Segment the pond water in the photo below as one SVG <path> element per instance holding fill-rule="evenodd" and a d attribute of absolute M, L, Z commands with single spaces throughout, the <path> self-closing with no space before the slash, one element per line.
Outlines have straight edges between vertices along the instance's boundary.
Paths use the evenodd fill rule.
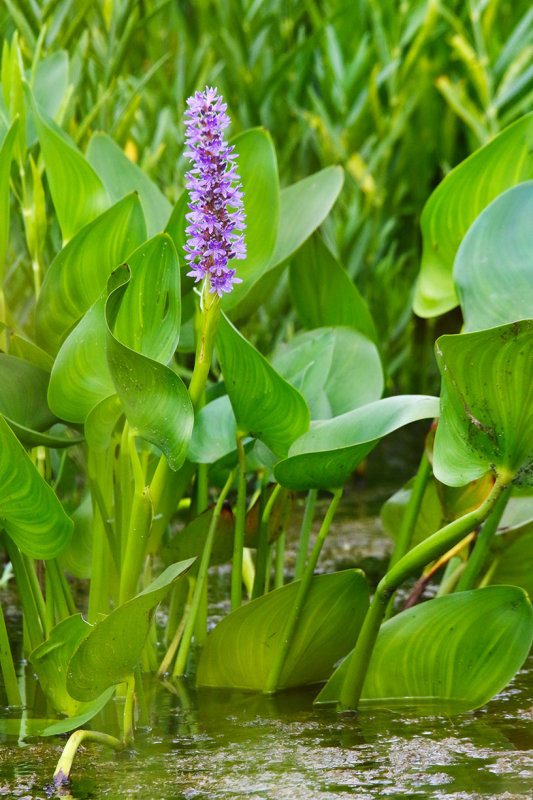
<path fill-rule="evenodd" d="M 313 709 L 312 702 L 317 690 L 287 692 L 270 699 L 242 693 L 196 692 L 191 681 L 162 684 L 147 678 L 144 685 L 146 712 L 137 733 L 134 752 L 118 755 L 92 743 L 79 750 L 73 766 L 71 796 L 77 800 L 137 798 L 141 800 L 329 800 L 391 798 L 440 798 L 510 800 L 533 797 L 533 656 L 510 686 L 482 710 L 455 717 L 403 717 L 397 713 L 364 711 L 358 716 Z M 363 564 L 371 576 L 382 571 L 390 545 L 375 514 L 387 491 L 374 493 L 354 493 L 345 504 L 325 548 L 321 565 L 325 572 Z M 66 737 L 41 740 L 6 741 L 0 751 L 0 795 L 21 800 L 43 800 L 50 796 L 49 784 Z M 211 606 L 213 622 L 226 610 L 223 602 L 229 571 L 222 569 L 218 574 Z M 110 706 L 102 729 L 110 730 L 114 708 Z M 288 566 L 295 555 L 288 549 Z"/>

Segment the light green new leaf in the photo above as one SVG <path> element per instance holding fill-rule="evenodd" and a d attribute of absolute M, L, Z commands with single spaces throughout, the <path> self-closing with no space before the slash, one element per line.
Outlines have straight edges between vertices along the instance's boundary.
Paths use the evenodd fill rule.
<path fill-rule="evenodd" d="M 82 230 L 54 259 L 46 273 L 36 307 L 36 326 L 39 343 L 53 354 L 57 353 L 64 334 L 74 325 L 102 294 L 110 274 L 120 264 L 146 239 L 146 229 L 141 206 L 137 195 L 132 194 L 120 201 Z"/>
<path fill-rule="evenodd" d="M 533 144 L 533 112 L 518 120 L 452 170 L 431 195 L 423 211 L 421 222 L 423 241 L 423 257 L 414 300 L 414 312 L 422 317 L 432 317 L 443 313 L 456 306 L 458 302 L 452 278 L 453 263 L 460 243 L 472 223 L 484 208 L 502 192 L 518 183 L 533 178 L 533 159 L 531 155 Z"/>
<path fill-rule="evenodd" d="M 231 293 L 224 295 L 223 307 L 226 311 L 234 307 L 250 290 L 269 263 L 275 247 L 279 215 L 279 187 L 276 156 L 270 134 L 262 128 L 255 128 L 244 132 L 231 140 L 237 154 L 237 171 L 241 178 L 244 195 L 243 200 L 246 217 L 245 241 L 246 245 L 246 259 L 231 262 L 230 266 L 237 268 L 237 275 L 244 282 L 235 285 Z"/>
<path fill-rule="evenodd" d="M 282 457 L 286 454 L 291 443 L 309 427 L 309 410 L 305 401 L 301 394 L 278 374 L 266 360 L 236 329 L 223 315 L 219 327 L 216 343 L 217 356 L 220 363 L 226 386 L 240 431 L 260 439 L 278 456 Z"/>
<path fill-rule="evenodd" d="M 125 265 L 110 278 L 110 287 L 115 286 L 110 293 L 106 303 L 105 313 L 107 328 L 107 359 L 114 386 L 128 421 L 133 431 L 162 450 L 173 470 L 179 469 L 185 460 L 194 422 L 194 413 L 188 391 L 179 377 L 167 366 L 126 346 L 114 334 L 115 323 L 121 310 L 122 300 L 128 290 L 131 272 Z M 168 344 L 166 313 L 164 305 L 160 310 L 164 317 L 160 319 L 162 338 L 153 337 L 148 325 L 146 338 L 141 335 L 141 344 L 149 349 L 157 342 L 157 347 Z M 179 327 L 172 334 L 177 335 Z"/>
<path fill-rule="evenodd" d="M 379 354 L 374 343 L 364 335 L 348 327 L 328 327 L 297 333 L 289 343 L 280 347 L 272 357 L 272 366 L 287 380 L 301 392 L 309 406 L 312 419 L 328 419 L 380 399 L 383 389 L 383 374 Z"/>
<path fill-rule="evenodd" d="M 480 330 L 531 317 L 533 313 L 533 265 L 531 255 L 533 251 L 533 181 L 528 181 L 510 189 L 494 200 L 477 218 L 468 231 L 457 253 L 453 272 L 467 331 Z"/>
<path fill-rule="evenodd" d="M 190 568 L 195 559 L 190 559 L 169 567 L 140 594 L 118 607 L 107 616 L 90 628 L 88 634 L 75 651 L 68 665 L 66 688 L 70 695 L 76 699 L 84 701 L 92 701 L 109 687 L 124 681 L 130 676 L 140 659 L 155 608 L 167 594 L 174 583 Z"/>
<path fill-rule="evenodd" d="M 533 385 L 531 378 L 533 363 L 533 321 L 525 320 L 500 327 L 473 333 L 439 337 L 435 346 L 437 360 L 442 377 L 442 385 L 440 419 L 435 439 L 433 468 L 437 478 L 450 486 L 458 486 L 480 477 L 489 470 L 508 473 L 517 485 L 531 485 L 533 481 Z"/>
<path fill-rule="evenodd" d="M 299 319 L 306 328 L 314 329 L 333 325 L 352 327 L 376 343 L 377 337 L 374 323 L 367 306 L 355 285 L 319 235 L 315 233 L 300 249 L 291 261 L 289 273 L 291 297 Z"/>
<path fill-rule="evenodd" d="M 148 236 L 151 237 L 163 230 L 168 220 L 172 210 L 171 204 L 156 185 L 143 170 L 130 160 L 123 151 L 110 137 L 103 133 L 95 133 L 90 139 L 86 153 L 87 159 L 101 179 L 109 194 L 112 202 L 116 202 L 132 192 L 138 192 L 146 220 Z"/>
<path fill-rule="evenodd" d="M 354 645 L 368 606 L 368 589 L 363 573 L 356 569 L 313 577 L 279 681 L 277 690 L 321 682 L 330 675 L 334 664 Z M 248 603 L 225 617 L 208 636 L 198 665 L 197 685 L 201 687 L 221 687 L 260 691 L 264 689 L 277 652 L 282 645 L 286 623 L 294 603 L 300 582 L 296 581 Z"/>
<path fill-rule="evenodd" d="M 104 451 L 110 446 L 111 439 L 113 431 L 123 412 L 119 398 L 116 394 L 112 394 L 93 407 L 86 419 L 84 428 L 86 441 L 93 449 Z"/>
<path fill-rule="evenodd" d="M 418 420 L 435 417 L 438 413 L 438 398 L 426 396 L 406 395 L 382 399 L 329 420 L 311 423 L 310 430 L 294 442 L 289 451 L 288 457 L 276 465 L 274 472 L 277 481 L 288 488 L 299 490 L 342 487 L 351 474 L 382 437 L 403 426 Z"/>
<path fill-rule="evenodd" d="M 74 526 L 73 535 L 60 557 L 61 566 L 67 573 L 77 578 L 85 579 L 91 577 L 93 530 L 93 512 L 91 495 L 89 490 L 72 514 L 72 519 Z"/>
<path fill-rule="evenodd" d="M 533 609 L 525 593 L 517 587 L 503 586 L 472 590 L 432 599 L 397 615 L 382 626 L 372 655 L 359 707 L 410 708 L 418 713 L 447 714 L 462 713 L 482 706 L 506 686 L 523 664 L 533 642 Z M 348 662 L 346 658 L 317 698 L 317 705 L 337 703 Z"/>
<path fill-rule="evenodd" d="M 2 416 L 0 414 L 0 528 L 4 528 L 22 552 L 34 558 L 51 559 L 59 555 L 65 547 L 72 533 L 72 522 L 67 516 L 52 489 L 45 482 Z"/>
<path fill-rule="evenodd" d="M 12 123 L 4 138 L 0 148 L 0 281 L 3 280 L 5 260 L 9 236 L 10 202 L 10 171 L 14 145 L 17 137 L 18 119 L 15 119 Z"/>
<path fill-rule="evenodd" d="M 230 400 L 226 394 L 209 403 L 196 414 L 193 431 L 188 451 L 187 458 L 194 463 L 214 463 L 236 449 L 237 426 Z"/>
<path fill-rule="evenodd" d="M 26 89 L 43 156 L 50 191 L 64 240 L 69 241 L 85 226 L 105 211 L 110 203 L 108 194 L 101 180 L 86 159 L 54 121 L 39 109 L 27 84 Z"/>

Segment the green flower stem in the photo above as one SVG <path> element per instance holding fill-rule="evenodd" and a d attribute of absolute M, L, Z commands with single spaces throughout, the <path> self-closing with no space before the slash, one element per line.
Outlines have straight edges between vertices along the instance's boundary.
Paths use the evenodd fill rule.
<path fill-rule="evenodd" d="M 140 491 L 136 489 L 133 500 L 125 553 L 120 580 L 119 604 L 122 604 L 131 598 L 136 594 L 139 578 L 141 574 L 149 534 L 152 515 L 152 505 L 148 486 Z"/>
<path fill-rule="evenodd" d="M 235 525 L 231 585 L 231 609 L 232 611 L 241 606 L 242 602 L 242 569 L 246 504 L 246 459 L 242 435 L 237 434 L 237 441 L 238 463 L 239 464 L 238 475 L 237 502 L 235 518 Z"/>
<path fill-rule="evenodd" d="M 317 496 L 317 489 L 312 489 L 308 491 L 299 539 L 299 548 L 295 567 L 294 576 L 295 581 L 301 577 L 305 567 L 309 542 L 309 538 L 313 520 Z"/>
<path fill-rule="evenodd" d="M 134 675 L 133 674 L 126 679 L 126 692 L 123 717 L 123 740 L 125 745 L 128 746 L 133 741 L 134 735 L 134 719 L 133 715 L 134 705 L 135 681 Z"/>
<path fill-rule="evenodd" d="M 30 652 L 44 641 L 43 629 L 41 625 L 41 620 L 40 613 L 31 586 L 29 578 L 27 573 L 26 566 L 18 549 L 9 536 L 4 536 L 4 544 L 13 568 L 22 607 L 24 624 L 26 629 L 29 648 Z"/>
<path fill-rule="evenodd" d="M 197 646 L 202 647 L 205 642 L 207 634 L 208 600 L 208 586 L 206 580 L 203 586 L 202 597 L 199 606 L 194 629 L 194 639 Z M 196 495 L 197 513 L 198 515 L 207 509 L 208 505 L 208 464 L 198 464 L 196 476 Z"/>
<path fill-rule="evenodd" d="M 2 608 L 0 603 L 0 667 L 9 706 L 22 706 L 22 701 L 17 681 L 16 673 L 10 646 Z"/>
<path fill-rule="evenodd" d="M 124 749 L 124 743 L 115 737 L 96 731 L 76 730 L 69 738 L 56 767 L 53 780 L 56 787 L 63 787 L 68 785 L 74 757 L 78 748 L 82 742 L 87 740 L 97 742 L 111 747 L 115 750 L 120 751 Z"/>
<path fill-rule="evenodd" d="M 281 485 L 277 484 L 273 490 L 270 497 L 264 507 L 261 518 L 259 530 L 255 577 L 252 595 L 252 599 L 261 596 L 265 590 L 265 582 L 269 548 L 269 544 L 268 540 L 269 534 L 269 525 L 271 513 L 277 498 L 281 490 Z M 266 491 L 266 484 L 264 488 Z"/>
<path fill-rule="evenodd" d="M 286 548 L 286 535 L 285 530 L 276 541 L 275 562 L 275 567 L 274 588 L 281 588 L 284 584 L 285 546 Z"/>
<path fill-rule="evenodd" d="M 512 489 L 511 484 L 500 496 L 496 504 L 487 518 L 476 539 L 475 544 L 469 559 L 457 585 L 456 591 L 465 591 L 474 588 L 475 583 L 488 555 L 490 544 L 497 529 L 511 493 Z"/>
<path fill-rule="evenodd" d="M 342 489 L 336 489 L 334 493 L 320 529 L 309 560 L 300 581 L 297 595 L 286 624 L 283 641 L 275 656 L 265 685 L 264 694 L 271 694 L 277 691 L 282 672 L 294 635 L 309 589 L 316 565 L 325 540 L 328 533 L 342 494 Z"/>
<path fill-rule="evenodd" d="M 188 656 L 197 614 L 202 599 L 203 587 L 207 580 L 207 575 L 216 531 L 223 504 L 235 478 L 235 469 L 230 474 L 220 494 L 215 506 L 203 550 L 191 604 L 187 617 L 176 660 L 173 676 L 181 676 L 185 674 Z"/>
<path fill-rule="evenodd" d="M 341 691 L 338 706 L 340 711 L 357 709 L 374 646 L 392 593 L 409 577 L 416 573 L 427 564 L 450 549 L 469 533 L 477 528 L 489 515 L 513 476 L 501 475 L 497 479 L 490 493 L 480 507 L 447 525 L 412 549 L 394 565 L 379 583 L 354 649 L 349 657 L 349 665 Z"/>

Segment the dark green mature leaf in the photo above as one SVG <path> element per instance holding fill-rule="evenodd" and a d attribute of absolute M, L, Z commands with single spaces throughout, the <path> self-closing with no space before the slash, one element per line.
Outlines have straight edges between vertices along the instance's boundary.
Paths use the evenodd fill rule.
<path fill-rule="evenodd" d="M 115 323 L 119 317 L 123 297 L 129 289 L 131 271 L 126 266 L 112 276 L 109 284 L 116 286 L 110 293 L 107 300 L 105 313 L 107 326 L 107 359 L 114 386 L 132 430 L 145 439 L 161 449 L 173 470 L 179 469 L 185 460 L 194 422 L 194 413 L 187 389 L 179 377 L 167 366 L 126 346 L 114 334 Z M 146 337 L 136 340 L 148 349 L 165 348 L 170 340 L 164 306 L 158 310 L 164 314 L 160 319 L 162 336 L 151 337 L 148 325 Z M 135 339 L 133 331 L 136 322 L 133 318 L 131 336 Z M 169 334 L 177 335 L 178 328 Z M 122 331 L 127 332 L 123 324 Z"/>
<path fill-rule="evenodd" d="M 531 485 L 533 481 L 533 418 L 530 411 L 533 406 L 533 384 L 530 378 L 533 364 L 533 321 L 527 320 L 474 333 L 440 337 L 435 345 L 437 360 L 442 377 L 441 409 L 434 450 L 434 473 L 439 480 L 451 486 L 459 486 L 479 477 L 489 470 L 508 473 L 518 485 Z"/>
<path fill-rule="evenodd" d="M 350 475 L 384 435 L 417 420 L 436 417 L 438 413 L 438 399 L 433 397 L 404 395 L 382 399 L 329 420 L 311 423 L 310 430 L 294 442 L 287 458 L 277 464 L 274 470 L 276 480 L 284 486 L 297 490 L 342 487 Z"/>
<path fill-rule="evenodd" d="M 146 230 L 141 206 L 137 195 L 131 194 L 115 205 L 82 230 L 57 256 L 47 270 L 36 308 L 36 325 L 39 343 L 50 352 L 56 353 L 65 334 L 97 300 L 105 289 L 110 274 L 120 264 L 146 239 Z"/>
<path fill-rule="evenodd" d="M 222 315 L 216 342 L 216 350 L 239 429 L 243 433 L 248 433 L 261 440 L 279 456 L 284 456 L 292 442 L 309 427 L 309 410 L 302 395 L 280 376 L 266 360 L 236 329 L 226 318 Z"/>
<path fill-rule="evenodd" d="M 458 302 L 452 278 L 452 270 L 456 252 L 468 228 L 484 208 L 502 192 L 514 185 L 533 177 L 533 160 L 530 155 L 533 144 L 533 112 L 518 120 L 452 170 L 432 194 L 425 206 L 421 221 L 423 240 L 423 257 L 414 300 L 414 312 L 423 317 L 432 317 L 443 313 L 456 306 Z"/>
<path fill-rule="evenodd" d="M 300 249 L 291 261 L 289 272 L 291 296 L 299 319 L 306 328 L 314 329 L 333 325 L 338 326 L 349 326 L 359 331 L 375 343 L 377 342 L 375 326 L 367 306 L 355 285 L 319 235 L 315 233 Z"/>
<path fill-rule="evenodd" d="M 109 687 L 122 682 L 130 676 L 140 659 L 155 608 L 167 594 L 174 583 L 190 568 L 195 559 L 190 559 L 169 567 L 142 592 L 113 611 L 106 617 L 90 628 L 88 634 L 75 651 L 69 663 L 66 686 L 70 695 L 76 699 L 86 701 L 94 700 Z"/>
<path fill-rule="evenodd" d="M 109 205 L 109 196 L 102 182 L 88 162 L 67 136 L 52 119 L 38 109 L 30 89 L 26 86 L 27 93 L 43 156 L 50 191 L 64 240 L 69 241 L 85 226 L 105 211 Z"/>
<path fill-rule="evenodd" d="M 247 253 L 246 259 L 234 262 L 238 275 L 244 283 L 235 285 L 231 293 L 224 296 L 223 307 L 226 311 L 235 307 L 261 275 L 269 262 L 275 247 L 279 215 L 279 186 L 276 156 L 270 134 L 262 128 L 255 128 L 244 132 L 231 140 L 238 155 L 237 168 L 242 182 L 244 194 L 243 202 L 246 215 L 246 226 L 245 237 Z"/>
<path fill-rule="evenodd" d="M 447 714 L 462 713 L 482 706 L 506 686 L 525 661 L 533 640 L 533 610 L 525 592 L 517 587 L 501 586 L 474 590 L 436 598 L 400 613 L 382 626 L 373 652 L 363 690 L 360 706 L 416 709 L 416 713 Z M 348 664 L 347 658 L 336 671 L 317 699 L 317 704 L 337 703 Z"/>
<path fill-rule="evenodd" d="M 12 123 L 3 140 L 0 149 L 0 280 L 3 280 L 5 259 L 9 236 L 10 202 L 10 171 L 14 145 L 16 140 L 19 121 L 16 118 Z"/>
<path fill-rule="evenodd" d="M 30 363 L 14 356 L 0 353 L 0 413 L 6 418 L 24 427 L 41 431 L 48 429 L 57 419 L 50 410 L 47 403 L 47 391 L 49 379 L 49 373 Z"/>
<path fill-rule="evenodd" d="M 144 171 L 129 159 L 121 148 L 106 134 L 98 132 L 91 137 L 87 150 L 87 159 L 101 179 L 111 198 L 112 202 L 116 202 L 131 192 L 138 192 L 146 220 L 148 236 L 151 237 L 163 230 L 171 214 L 172 206 L 157 186 Z"/>
<path fill-rule="evenodd" d="M 14 541 L 22 552 L 34 558 L 51 559 L 59 555 L 65 547 L 72 533 L 72 522 L 66 515 L 57 497 L 40 475 L 23 448 L 0 414 L 0 525 Z"/>
<path fill-rule="evenodd" d="M 281 689 L 320 682 L 328 677 L 334 665 L 354 644 L 368 606 L 368 589 L 363 573 L 357 570 L 348 570 L 313 578 L 284 666 L 277 689 Z M 286 622 L 296 597 L 300 581 L 296 581 L 248 603 L 225 617 L 208 636 L 198 667 L 197 686 L 234 688 L 260 691 L 265 688 L 270 669 L 283 640 Z"/>
<path fill-rule="evenodd" d="M 477 218 L 468 231 L 457 253 L 453 272 L 467 331 L 480 330 L 531 317 L 533 309 L 533 266 L 531 256 L 533 249 L 533 181 L 528 181 L 510 189 L 494 200 Z"/>
<path fill-rule="evenodd" d="M 328 419 L 379 399 L 382 393 L 384 383 L 380 356 L 374 343 L 364 335 L 348 327 L 328 327 L 297 333 L 289 343 L 280 347 L 272 357 L 272 366 L 286 379 L 301 392 L 309 406 L 312 419 Z"/>

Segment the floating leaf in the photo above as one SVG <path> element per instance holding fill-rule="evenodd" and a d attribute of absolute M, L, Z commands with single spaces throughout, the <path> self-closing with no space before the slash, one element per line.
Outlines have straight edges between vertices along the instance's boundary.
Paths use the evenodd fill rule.
<path fill-rule="evenodd" d="M 0 414 L 0 525 L 13 540 L 22 552 L 34 558 L 51 559 L 59 555 L 65 547 L 72 533 L 72 522 L 67 516 L 52 489 L 45 483 L 22 446 Z"/>
<path fill-rule="evenodd" d="M 379 399 L 383 390 L 383 375 L 379 353 L 374 343 L 357 331 L 346 327 L 329 327 L 296 334 L 287 345 L 282 345 L 273 356 L 272 365 L 279 373 L 302 393 L 310 409 L 312 419 L 328 419 Z"/>
<path fill-rule="evenodd" d="M 289 649 L 277 688 L 281 689 L 320 682 L 329 676 L 334 665 L 354 644 L 368 606 L 368 589 L 363 573 L 358 570 L 348 570 L 341 572 L 313 577 L 292 643 Z M 225 617 L 208 636 L 198 665 L 197 686 L 233 688 L 260 691 L 264 689 L 276 654 L 283 641 L 286 623 L 294 603 L 300 583 L 296 581 L 250 602 Z"/>
<path fill-rule="evenodd" d="M 130 676 L 140 659 L 155 608 L 167 594 L 173 584 L 191 567 L 193 559 L 170 566 L 142 592 L 113 611 L 106 617 L 91 627 L 88 634 L 75 651 L 69 663 L 66 686 L 70 695 L 76 699 L 86 701 L 94 700 L 108 688 L 124 681 Z"/>
<path fill-rule="evenodd" d="M 533 181 L 528 181 L 506 191 L 495 200 L 482 212 L 469 229 L 457 253 L 453 274 L 462 307 L 466 331 L 476 331 L 531 317 L 533 306 L 533 272 L 531 260 L 533 249 L 533 230 L 531 224 L 533 212 Z"/>
<path fill-rule="evenodd" d="M 518 485 L 531 485 L 533 478 L 533 419 L 530 412 L 533 402 L 533 385 L 530 378 L 533 361 L 533 321 L 527 320 L 475 333 L 439 337 L 436 344 L 436 357 L 442 377 L 441 412 L 434 445 L 434 473 L 439 480 L 451 486 L 461 485 L 480 477 L 487 471 L 506 471 Z"/>
<path fill-rule="evenodd" d="M 274 470 L 276 480 L 284 486 L 297 490 L 341 487 L 359 464 L 376 445 L 382 437 L 405 425 L 418 420 L 438 416 L 438 398 L 406 395 L 382 399 L 329 420 L 311 423 L 310 430 L 294 442 L 289 451 L 288 458 L 278 463 Z"/>
<path fill-rule="evenodd" d="M 280 457 L 286 454 L 291 443 L 309 427 L 309 411 L 302 395 L 280 376 L 266 360 L 236 329 L 223 315 L 220 322 L 216 343 L 217 354 L 225 380 L 226 386 L 240 431 L 248 433 L 261 440 Z"/>
<path fill-rule="evenodd" d="M 504 586 L 483 588 L 436 598 L 416 606 L 397 615 L 382 626 L 372 655 L 359 707 L 412 708 L 416 713 L 447 714 L 462 713 L 482 706 L 506 686 L 523 664 L 533 642 L 533 609 L 525 593 L 517 587 Z M 337 703 L 349 662 L 346 658 L 317 698 L 317 705 Z"/>
<path fill-rule="evenodd" d="M 423 241 L 423 257 L 414 300 L 415 313 L 423 317 L 432 317 L 443 313 L 456 306 L 458 302 L 452 278 L 453 263 L 460 243 L 472 223 L 484 208 L 501 193 L 512 186 L 533 177 L 533 160 L 530 155 L 533 144 L 533 112 L 518 120 L 452 170 L 434 191 L 426 204 L 422 214 L 421 222 Z"/>

